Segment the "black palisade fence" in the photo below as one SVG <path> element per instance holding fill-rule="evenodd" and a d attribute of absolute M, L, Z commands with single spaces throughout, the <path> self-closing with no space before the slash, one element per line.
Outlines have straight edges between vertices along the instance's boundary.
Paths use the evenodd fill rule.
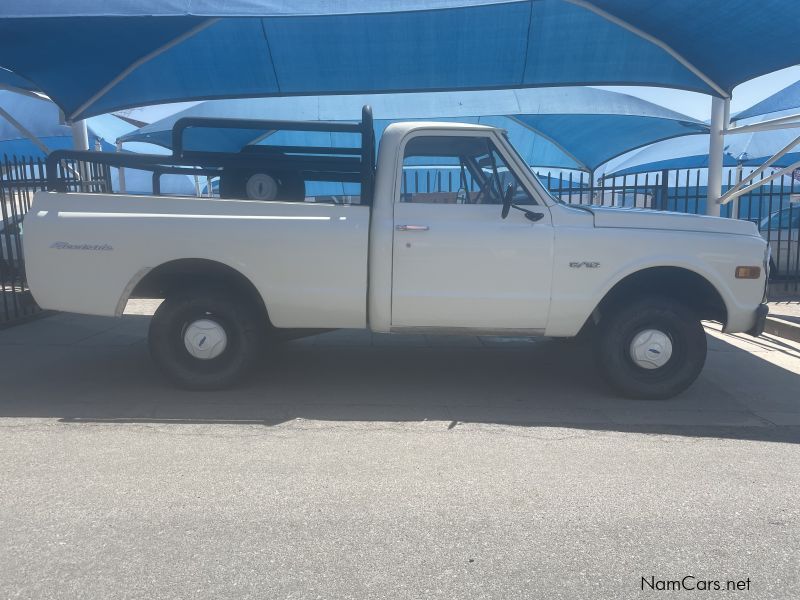
<path fill-rule="evenodd" d="M 24 232 L 23 218 L 30 208 L 34 192 L 45 189 L 46 177 L 44 162 L 39 159 L 3 156 L 0 166 L 0 245 L 0 325 L 35 315 L 40 310 L 32 299 L 27 283 L 22 245 Z"/>

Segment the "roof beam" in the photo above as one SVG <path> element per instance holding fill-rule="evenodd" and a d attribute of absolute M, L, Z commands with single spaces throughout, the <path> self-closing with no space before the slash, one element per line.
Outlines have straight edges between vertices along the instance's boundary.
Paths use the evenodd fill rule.
<path fill-rule="evenodd" d="M 790 166 L 775 172 L 769 176 L 751 185 L 747 185 L 763 172 L 775 162 L 787 154 L 796 146 L 800 143 L 800 135 L 764 163 L 735 185 L 719 198 L 718 203 L 724 204 L 756 187 L 763 185 L 771 181 L 777 177 L 793 171 L 797 168 L 800 163 L 796 163 Z"/>
<path fill-rule="evenodd" d="M 800 114 L 796 114 L 750 124 L 734 127 L 730 127 L 725 130 L 725 134 L 751 133 L 761 131 L 776 130 L 800 127 Z"/>
<path fill-rule="evenodd" d="M 769 183 L 774 180 L 791 173 L 800 168 L 800 160 L 769 175 L 764 178 L 757 181 L 746 186 L 738 187 L 733 188 L 719 200 L 719 204 L 725 204 L 743 195 L 750 193 L 755 189 Z"/>

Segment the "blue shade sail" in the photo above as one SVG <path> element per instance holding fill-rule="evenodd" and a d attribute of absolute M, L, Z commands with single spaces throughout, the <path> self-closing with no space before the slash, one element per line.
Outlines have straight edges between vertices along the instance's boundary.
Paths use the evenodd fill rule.
<path fill-rule="evenodd" d="M 0 90 L 5 90 L 29 92 L 33 92 L 37 91 L 35 86 L 29 81 L 6 69 L 0 67 Z"/>
<path fill-rule="evenodd" d="M 760 0 L 757 4 L 750 0 L 589 0 L 593 6 L 619 17 L 642 32 L 664 43 L 697 69 L 725 90 L 731 92 L 736 85 L 762 75 L 800 63 L 799 49 L 796 40 L 800 4 L 794 0 Z"/>
<path fill-rule="evenodd" d="M 750 107 L 736 114 L 733 118 L 738 121 L 769 114 L 775 116 L 774 113 L 797 110 L 800 106 L 800 81 L 792 84 Z"/>
<path fill-rule="evenodd" d="M 72 128 L 60 122 L 60 112 L 57 106 L 48 100 L 0 89 L 0 106 L 50 150 L 73 148 Z M 0 115 L 0 160 L 13 160 L 44 159 L 45 155 L 41 148 Z M 100 115 L 87 120 L 90 148 L 94 149 L 99 146 L 103 151 L 114 152 L 116 139 L 135 129 L 132 125 L 113 115 Z M 195 183 L 192 178 L 182 175 L 170 175 L 162 177 L 162 192 L 168 194 L 195 195 Z M 148 172 L 126 169 L 126 192 L 146 194 L 152 193 L 152 174 Z M 126 144 L 128 150 L 148 152 L 159 151 L 159 147 L 148 144 Z M 114 189 L 119 189 L 119 169 L 111 169 L 111 178 Z M 38 170 L 30 175 L 35 176 Z"/>
<path fill-rule="evenodd" d="M 617 176 L 662 170 L 708 168 L 709 135 L 704 134 L 684 137 L 660 142 L 639 150 L 612 167 L 607 174 Z M 790 129 L 730 135 L 725 136 L 723 162 L 723 167 L 735 167 L 739 165 L 746 167 L 758 167 L 798 136 L 796 130 Z M 785 167 L 800 161 L 800 151 L 795 150 L 785 155 L 773 163 L 773 167 Z"/>
<path fill-rule="evenodd" d="M 662 3 L 622 0 L 348 0 L 291 2 L 287 0 L 109 0 L 102 2 L 86 0 L 5 0 L 0 7 L 0 64 L 51 97 L 72 120 L 129 107 L 173 101 L 256 96 L 377 93 L 455 89 L 466 90 L 578 85 L 644 85 L 672 87 L 725 96 L 742 81 L 800 62 L 800 45 L 795 43 L 800 4 L 793 0 L 762 0 L 755 12 L 749 0 L 670 0 Z"/>
<path fill-rule="evenodd" d="M 50 150 L 72 148 L 73 144 L 71 128 L 60 121 L 60 113 L 58 107 L 48 100 L 0 89 L 0 106 L 29 132 L 45 144 Z M 90 149 L 94 149 L 98 142 L 103 150 L 114 151 L 116 139 L 136 129 L 128 123 L 112 115 L 101 115 L 90 119 L 87 124 L 88 128 Z M 45 158 L 41 149 L 13 124 L 0 115 L 0 155 Z"/>
<path fill-rule="evenodd" d="M 486 124 L 506 129 L 512 142 L 530 165 L 555 168 L 593 170 L 613 157 L 659 140 L 709 131 L 707 126 L 691 118 L 629 95 L 590 88 L 571 87 L 542 89 L 433 93 L 219 100 L 198 104 L 122 137 L 123 141 L 140 141 L 171 148 L 171 129 L 177 120 L 184 117 L 217 117 L 253 119 L 334 120 L 359 120 L 362 104 L 371 104 L 376 118 L 376 133 L 378 137 L 389 122 L 401 120 L 447 120 Z M 223 151 L 238 151 L 245 145 L 259 143 L 277 143 L 276 138 L 293 145 L 330 144 L 330 138 L 320 142 L 319 135 L 295 132 L 270 136 L 270 131 L 204 129 L 188 129 L 185 139 L 186 148 Z M 359 145 L 357 135 L 348 140 L 339 140 L 338 145 Z"/>

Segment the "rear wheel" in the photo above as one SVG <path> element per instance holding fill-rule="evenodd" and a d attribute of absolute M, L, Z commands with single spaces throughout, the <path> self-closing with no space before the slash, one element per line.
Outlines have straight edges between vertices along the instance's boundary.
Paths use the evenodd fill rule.
<path fill-rule="evenodd" d="M 263 328 L 257 312 L 251 305 L 222 292 L 183 292 L 166 298 L 154 315 L 149 328 L 149 345 L 151 354 L 158 367 L 176 384 L 184 388 L 199 390 L 228 388 L 244 380 L 253 368 L 260 352 Z"/>
<path fill-rule="evenodd" d="M 641 399 L 664 399 L 672 397 L 687 389 L 696 379 L 704 366 L 707 350 L 706 336 L 698 316 L 685 305 L 670 299 L 653 297 L 640 299 L 628 306 L 616 310 L 601 320 L 596 349 L 598 361 L 603 375 L 612 386 L 626 396 Z"/>

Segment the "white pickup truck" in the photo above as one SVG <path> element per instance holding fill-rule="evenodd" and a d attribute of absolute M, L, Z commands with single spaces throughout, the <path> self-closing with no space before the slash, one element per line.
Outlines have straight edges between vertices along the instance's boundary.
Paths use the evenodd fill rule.
<path fill-rule="evenodd" d="M 509 143 L 503 131 L 485 126 L 436 122 L 406 122 L 389 125 L 382 136 L 376 163 L 370 114 L 365 106 L 365 121 L 350 131 L 362 133 L 362 148 L 312 149 L 307 147 L 249 148 L 232 158 L 174 147 L 171 159 L 153 157 L 162 172 L 178 172 L 188 164 L 222 176 L 222 198 L 111 195 L 99 193 L 40 192 L 25 220 L 24 248 L 31 291 L 42 308 L 98 315 L 121 315 L 130 297 L 165 298 L 150 323 L 149 342 L 154 361 L 176 384 L 195 389 L 222 388 L 239 382 L 257 363 L 260 345 L 289 331 L 293 335 L 339 328 L 368 328 L 375 332 L 571 337 L 592 329 L 600 367 L 608 381 L 626 397 L 666 399 L 686 389 L 699 375 L 707 355 L 702 319 L 720 321 L 727 332 L 762 333 L 769 249 L 752 222 L 653 211 L 566 205 L 550 196 Z M 407 178 L 417 168 L 432 165 L 458 182 L 453 191 L 408 189 Z M 237 122 L 195 121 L 176 124 L 176 139 L 196 127 L 236 127 Z M 100 160 L 98 153 L 62 153 L 51 157 L 51 168 L 72 159 Z M 266 122 L 263 128 L 315 129 L 308 123 Z M 320 182 L 338 182 L 340 194 L 319 194 Z M 118 155 L 109 155 L 106 164 L 120 166 Z"/>

